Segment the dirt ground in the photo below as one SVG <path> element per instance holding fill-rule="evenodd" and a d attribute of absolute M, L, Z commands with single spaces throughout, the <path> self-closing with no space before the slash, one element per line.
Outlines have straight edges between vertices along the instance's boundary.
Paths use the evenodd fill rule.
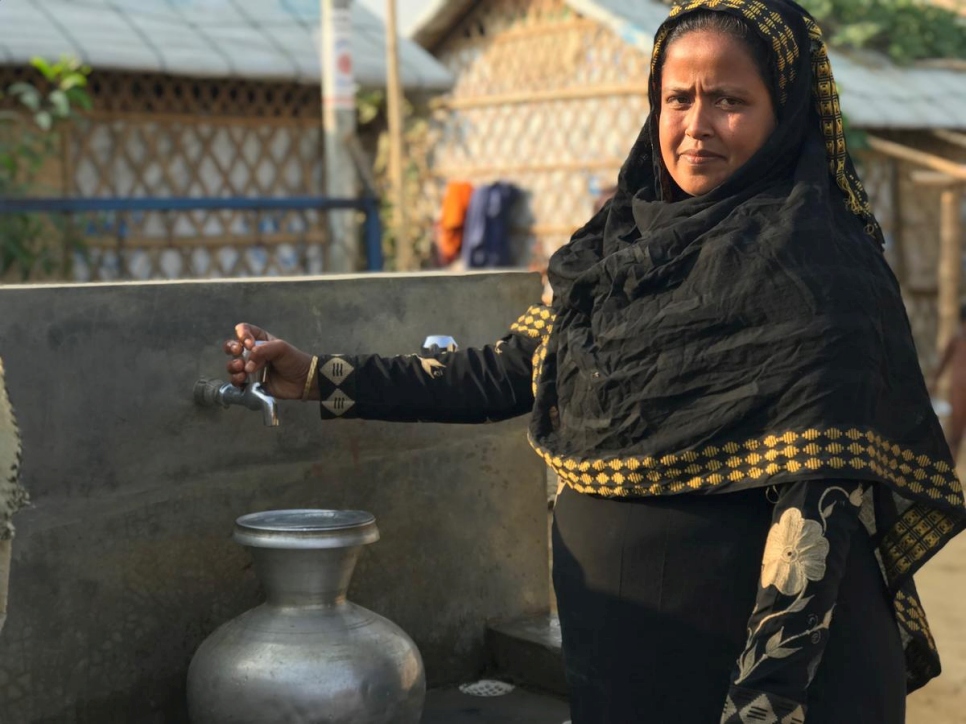
<path fill-rule="evenodd" d="M 963 724 L 966 720 L 966 533 L 962 533 L 947 546 L 915 576 L 918 588 L 941 655 L 943 670 L 942 675 L 908 698 L 907 724 Z"/>

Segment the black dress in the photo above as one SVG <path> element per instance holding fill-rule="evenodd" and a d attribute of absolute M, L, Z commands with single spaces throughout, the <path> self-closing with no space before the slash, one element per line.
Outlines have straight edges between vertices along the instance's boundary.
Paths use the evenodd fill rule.
<path fill-rule="evenodd" d="M 775 512 L 781 510 L 760 490 L 717 496 L 614 500 L 562 490 L 555 507 L 553 533 L 553 577 L 561 624 L 567 681 L 574 724 L 696 724 L 718 722 L 735 675 L 734 666 L 747 647 L 749 617 L 755 607 L 765 543 Z M 756 690 L 768 686 L 769 697 L 746 693 L 724 722 L 803 722 L 796 702 L 807 703 L 807 721 L 825 724 L 900 724 L 905 721 L 905 671 L 901 641 L 867 533 L 844 516 L 822 582 L 811 582 L 805 593 L 815 596 L 802 611 L 781 618 L 781 626 L 769 628 L 764 643 L 782 627 L 788 637 L 822 624 L 818 611 L 831 598 L 836 605 L 830 626 L 785 659 L 765 660 L 757 670 Z M 812 666 L 817 667 L 810 687 L 806 680 Z"/>
<path fill-rule="evenodd" d="M 871 493 L 858 482 L 809 481 L 731 494 L 610 499 L 563 489 L 556 504 L 553 532 L 554 581 L 563 637 L 563 649 L 574 724 L 700 724 L 754 722 L 802 724 L 807 710 L 809 724 L 898 724 L 903 721 L 906 684 L 902 644 L 868 535 L 858 518 Z M 527 414 L 532 406 L 532 359 L 538 340 L 516 332 L 490 346 L 444 354 L 438 359 L 357 355 L 321 357 L 318 372 L 322 418 L 477 423 Z"/>

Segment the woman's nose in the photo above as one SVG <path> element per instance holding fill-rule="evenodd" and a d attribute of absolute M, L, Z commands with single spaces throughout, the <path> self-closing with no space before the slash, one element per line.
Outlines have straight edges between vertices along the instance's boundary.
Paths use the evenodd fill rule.
<path fill-rule="evenodd" d="M 710 136 L 713 132 L 710 116 L 710 109 L 708 105 L 697 99 L 692 105 L 687 115 L 685 131 L 688 136 L 696 139 Z"/>

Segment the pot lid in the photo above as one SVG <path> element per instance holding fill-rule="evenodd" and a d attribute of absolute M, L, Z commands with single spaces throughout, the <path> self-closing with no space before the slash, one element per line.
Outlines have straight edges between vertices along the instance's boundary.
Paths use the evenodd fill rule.
<path fill-rule="evenodd" d="M 338 548 L 368 544 L 380 539 L 374 516 L 366 511 L 350 510 L 290 509 L 266 511 L 244 515 L 236 520 L 233 539 L 243 546 L 270 548 L 305 549 Z"/>

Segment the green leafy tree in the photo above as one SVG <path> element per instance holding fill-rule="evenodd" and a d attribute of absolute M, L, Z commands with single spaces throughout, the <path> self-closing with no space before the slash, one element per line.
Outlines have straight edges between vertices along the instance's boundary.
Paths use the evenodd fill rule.
<path fill-rule="evenodd" d="M 357 115 L 360 131 L 369 132 L 374 128 L 378 136 L 373 163 L 373 172 L 381 201 L 380 214 L 383 231 L 383 247 L 387 268 L 396 269 L 399 243 L 411 244 L 412 259 L 417 268 L 431 267 L 433 263 L 432 235 L 425 232 L 433 227 L 435 208 L 426 200 L 425 185 L 432 175 L 429 167 L 430 149 L 432 142 L 428 108 L 414 107 L 407 98 L 404 102 L 404 142 L 406 150 L 403 169 L 407 211 L 407 227 L 405 231 L 396 227 L 390 191 L 389 166 L 389 139 L 387 126 L 385 93 L 380 89 L 357 95 Z"/>
<path fill-rule="evenodd" d="M 37 58 L 30 63 L 44 78 L 39 86 L 29 82 L 13 83 L 0 97 L 6 100 L 0 114 L 0 197 L 13 198 L 52 194 L 40 184 L 39 176 L 45 167 L 59 152 L 61 128 L 75 116 L 77 109 L 90 110 L 91 98 L 85 89 L 90 70 L 75 60 L 64 58 L 55 63 Z M 66 219 L 59 217 L 45 217 L 34 214 L 0 214 L 0 279 L 16 273 L 23 281 L 39 275 L 65 274 L 69 272 L 72 252 L 81 245 Z"/>
<path fill-rule="evenodd" d="M 885 54 L 898 63 L 907 64 L 917 60 L 943 58 L 966 59 L 966 20 L 951 10 L 922 0 L 799 0 L 803 7 L 810 11 L 825 31 L 830 45 L 834 47 L 875 50 Z"/>
<path fill-rule="evenodd" d="M 898 63 L 903 64 L 924 59 L 966 59 L 966 20 L 948 7 L 926 0 L 798 0 L 817 20 L 825 32 L 829 43 L 833 47 L 876 50 L 885 54 Z M 661 0 L 668 5 L 678 4 L 684 0 Z"/>

